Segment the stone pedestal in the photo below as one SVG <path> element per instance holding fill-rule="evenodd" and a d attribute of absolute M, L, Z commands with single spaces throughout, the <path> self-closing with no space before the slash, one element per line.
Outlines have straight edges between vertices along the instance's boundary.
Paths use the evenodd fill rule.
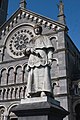
<path fill-rule="evenodd" d="M 23 99 L 21 100 L 21 104 L 16 107 L 12 109 L 12 112 L 16 114 L 18 116 L 18 120 L 61 120 L 69 114 L 66 110 L 61 107 L 60 106 L 59 102 L 53 99 L 53 98 L 48 97 L 44 97 L 40 98 L 39 97 L 35 98 L 31 98 Z"/>

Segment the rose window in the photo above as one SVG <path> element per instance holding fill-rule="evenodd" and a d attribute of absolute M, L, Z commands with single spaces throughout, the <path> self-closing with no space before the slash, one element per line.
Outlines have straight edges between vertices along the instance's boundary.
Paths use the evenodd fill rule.
<path fill-rule="evenodd" d="M 26 48 L 29 47 L 29 42 L 35 35 L 32 28 L 31 27 L 29 28 L 30 27 L 25 28 L 25 29 L 21 27 L 22 28 L 12 33 L 8 38 L 6 46 L 7 47 L 7 51 L 10 56 L 14 58 L 17 58 L 24 57 L 24 54 L 23 53 Z"/>

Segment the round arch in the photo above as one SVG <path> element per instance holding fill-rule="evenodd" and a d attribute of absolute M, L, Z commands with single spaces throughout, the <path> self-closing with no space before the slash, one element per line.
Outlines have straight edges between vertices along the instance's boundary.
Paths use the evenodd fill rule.
<path fill-rule="evenodd" d="M 9 113 L 12 108 L 20 104 L 18 103 L 14 103 L 10 105 L 7 109 L 8 113 Z"/>
<path fill-rule="evenodd" d="M 7 110 L 8 112 L 8 119 L 13 120 L 17 120 L 17 116 L 12 112 L 11 111 L 12 108 L 17 106 L 18 105 L 20 104 L 18 103 L 14 103 L 10 105 Z"/>

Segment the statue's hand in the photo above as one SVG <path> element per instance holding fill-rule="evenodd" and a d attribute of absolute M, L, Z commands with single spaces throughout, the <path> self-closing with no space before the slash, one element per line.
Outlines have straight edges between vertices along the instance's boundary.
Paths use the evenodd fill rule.
<path fill-rule="evenodd" d="M 31 71 L 30 70 L 30 67 L 27 65 L 27 72 Z"/>
<path fill-rule="evenodd" d="M 31 53 L 39 57 L 41 57 L 39 51 L 38 53 L 35 49 L 31 49 Z"/>
<path fill-rule="evenodd" d="M 30 54 L 31 52 L 30 48 L 27 48 L 26 51 L 27 54 Z"/>
<path fill-rule="evenodd" d="M 30 48 L 27 48 L 26 50 L 25 48 L 24 55 L 28 56 L 32 53 L 31 52 Z"/>
<path fill-rule="evenodd" d="M 36 54 L 38 57 L 42 57 L 41 56 L 39 52 L 36 52 Z"/>

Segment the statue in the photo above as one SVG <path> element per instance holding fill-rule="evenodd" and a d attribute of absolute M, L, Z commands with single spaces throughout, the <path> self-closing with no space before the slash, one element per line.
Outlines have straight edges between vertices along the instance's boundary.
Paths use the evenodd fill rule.
<path fill-rule="evenodd" d="M 63 0 L 60 0 L 60 4 L 58 5 L 59 11 L 60 16 L 61 15 L 64 14 L 64 5 L 62 1 Z"/>
<path fill-rule="evenodd" d="M 51 96 L 53 95 L 52 88 L 51 79 L 50 72 L 52 61 L 53 54 L 54 48 L 52 45 L 51 41 L 49 39 L 46 35 L 42 35 L 42 27 L 38 25 L 37 24 L 34 28 L 34 31 L 36 35 L 36 39 L 31 41 L 34 42 L 34 47 L 32 48 L 28 48 L 25 50 L 25 54 L 28 55 L 29 55 L 28 63 L 27 67 L 28 75 L 27 88 L 26 93 L 26 97 L 35 97 L 39 96 L 37 97 L 42 96 L 40 97 L 47 96 Z"/>

